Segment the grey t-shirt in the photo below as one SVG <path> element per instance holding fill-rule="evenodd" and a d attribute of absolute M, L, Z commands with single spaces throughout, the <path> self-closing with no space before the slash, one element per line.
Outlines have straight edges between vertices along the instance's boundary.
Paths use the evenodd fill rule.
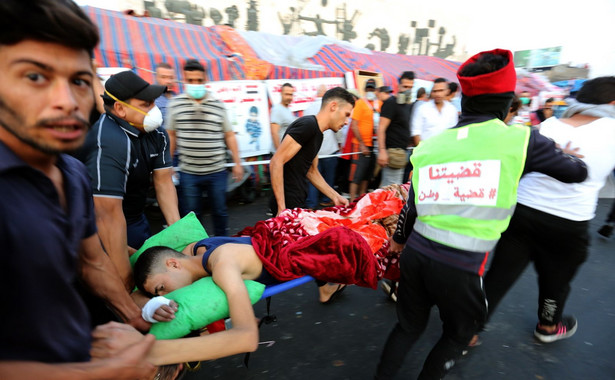
<path fill-rule="evenodd" d="M 270 122 L 277 124 L 281 127 L 280 128 L 278 136 L 280 143 L 288 127 L 296 118 L 288 107 L 286 107 L 281 104 L 276 104 L 271 108 L 271 113 Z M 275 147 L 272 141 L 271 152 L 275 152 Z"/>

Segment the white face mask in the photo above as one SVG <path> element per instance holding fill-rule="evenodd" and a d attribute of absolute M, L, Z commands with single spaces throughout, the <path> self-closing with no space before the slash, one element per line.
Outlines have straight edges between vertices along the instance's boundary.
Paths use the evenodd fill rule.
<path fill-rule="evenodd" d="M 376 95 L 375 92 L 366 92 L 366 99 L 370 101 L 374 101 L 376 99 Z"/>
<path fill-rule="evenodd" d="M 151 132 L 155 130 L 161 126 L 163 122 L 163 118 L 161 110 L 155 105 L 145 116 L 143 123 L 144 128 L 145 132 Z"/>

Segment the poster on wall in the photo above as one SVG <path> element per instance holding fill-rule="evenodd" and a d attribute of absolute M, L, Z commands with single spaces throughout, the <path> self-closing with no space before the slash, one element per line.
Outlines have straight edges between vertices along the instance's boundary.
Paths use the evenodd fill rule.
<path fill-rule="evenodd" d="M 325 85 L 328 89 L 340 86 L 344 88 L 344 78 L 340 77 L 335 77 L 333 78 L 322 78 L 302 79 L 290 80 L 284 79 L 266 80 L 267 91 L 272 104 L 278 104 L 281 100 L 281 89 L 283 84 L 289 83 L 295 88 L 293 100 L 289 107 L 292 112 L 303 111 L 315 100 L 317 89 L 320 85 Z"/>
<path fill-rule="evenodd" d="M 208 82 L 206 87 L 214 96 L 225 104 L 229 121 L 235 134 L 239 147 L 240 157 L 251 157 L 269 153 L 271 142 L 268 102 L 265 86 L 262 81 L 222 81 L 220 82 Z"/>

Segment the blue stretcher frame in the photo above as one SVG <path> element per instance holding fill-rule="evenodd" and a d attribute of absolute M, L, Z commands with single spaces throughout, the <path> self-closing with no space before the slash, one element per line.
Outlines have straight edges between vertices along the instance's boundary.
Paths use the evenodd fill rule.
<path fill-rule="evenodd" d="M 271 297 L 278 294 L 298 286 L 315 280 L 310 276 L 305 276 L 288 281 L 273 285 L 270 285 L 266 287 L 261 297 L 261 300 L 266 300 L 266 315 L 261 318 L 258 324 L 259 330 L 263 323 L 264 324 L 269 324 L 277 321 L 277 317 L 271 314 Z M 251 352 L 247 352 L 244 357 L 244 364 L 247 369 Z"/>
<path fill-rule="evenodd" d="M 315 280 L 312 277 L 307 275 L 302 277 L 281 283 L 280 284 L 270 285 L 266 287 L 260 299 L 265 299 L 298 286 L 302 285 Z"/>

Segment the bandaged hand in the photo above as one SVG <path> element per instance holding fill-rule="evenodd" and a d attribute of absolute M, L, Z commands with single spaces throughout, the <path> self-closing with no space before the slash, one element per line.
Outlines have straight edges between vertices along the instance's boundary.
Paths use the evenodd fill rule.
<path fill-rule="evenodd" d="M 163 322 L 167 322 L 173 320 L 175 317 L 175 313 L 178 309 L 178 304 L 174 301 L 166 298 L 162 296 L 157 296 L 148 301 L 142 310 L 142 316 L 145 321 L 152 323 Z"/>

